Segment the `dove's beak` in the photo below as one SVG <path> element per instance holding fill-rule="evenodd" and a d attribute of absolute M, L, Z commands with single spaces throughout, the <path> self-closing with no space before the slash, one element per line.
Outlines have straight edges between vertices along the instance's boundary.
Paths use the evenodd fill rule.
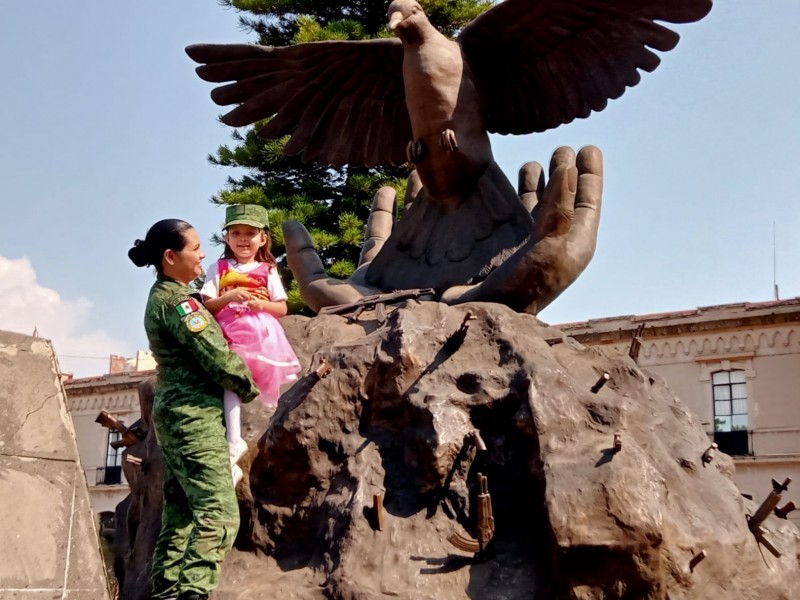
<path fill-rule="evenodd" d="M 388 26 L 390 30 L 394 31 L 397 27 L 403 20 L 403 13 L 399 10 L 395 10 L 394 12 L 390 13 Z"/>

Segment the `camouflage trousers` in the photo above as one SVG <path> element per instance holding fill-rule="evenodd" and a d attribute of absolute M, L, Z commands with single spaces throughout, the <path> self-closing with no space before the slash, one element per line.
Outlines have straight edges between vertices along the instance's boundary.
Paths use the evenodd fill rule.
<path fill-rule="evenodd" d="M 232 482 L 228 446 L 225 436 L 221 399 L 197 398 L 198 403 L 190 406 L 171 406 L 157 397 L 153 410 L 153 421 L 158 441 L 164 456 L 163 504 L 161 530 L 157 541 L 152 564 L 152 600 L 173 598 L 184 592 L 209 593 L 219 585 L 221 564 L 232 547 L 239 525 L 238 503 Z"/>

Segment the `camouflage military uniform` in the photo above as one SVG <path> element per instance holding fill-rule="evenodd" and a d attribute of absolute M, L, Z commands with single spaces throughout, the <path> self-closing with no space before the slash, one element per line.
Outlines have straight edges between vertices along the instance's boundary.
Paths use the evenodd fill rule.
<path fill-rule="evenodd" d="M 159 276 L 150 292 L 145 314 L 145 326 L 151 349 L 158 364 L 158 386 L 153 408 L 153 422 L 158 441 L 164 455 L 164 500 L 161 529 L 153 558 L 152 579 L 154 600 L 173 598 L 182 593 L 193 592 L 207 594 L 219 584 L 221 562 L 232 547 L 239 524 L 238 504 L 233 486 L 223 417 L 222 388 L 234 390 L 246 402 L 258 396 L 258 391 L 247 368 L 240 358 L 230 350 L 217 323 L 188 287 L 167 277 Z"/>

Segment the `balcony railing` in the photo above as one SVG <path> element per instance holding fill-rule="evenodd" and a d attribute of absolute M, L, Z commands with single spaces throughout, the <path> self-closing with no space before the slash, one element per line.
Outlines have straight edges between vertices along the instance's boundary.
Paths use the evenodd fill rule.
<path fill-rule="evenodd" d="M 718 444 L 721 451 L 732 456 L 748 456 L 756 458 L 763 457 L 800 456 L 800 428 L 788 427 L 784 428 L 768 428 L 752 430 L 742 430 L 726 432 L 714 432 L 707 435 Z"/>
<path fill-rule="evenodd" d="M 102 467 L 96 469 L 96 485 L 117 485 L 122 483 L 122 466 L 114 466 L 112 467 Z"/>
<path fill-rule="evenodd" d="M 747 430 L 738 430 L 726 432 L 714 432 L 714 440 L 718 445 L 720 451 L 733 456 L 750 455 L 750 450 L 749 435 Z"/>

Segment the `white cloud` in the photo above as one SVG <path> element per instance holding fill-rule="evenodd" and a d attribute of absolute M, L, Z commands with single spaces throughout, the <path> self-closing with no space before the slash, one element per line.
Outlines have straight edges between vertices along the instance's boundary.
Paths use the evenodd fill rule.
<path fill-rule="evenodd" d="M 36 273 L 28 258 L 12 259 L 0 256 L 0 330 L 12 331 L 30 335 L 36 330 L 39 336 L 52 341 L 62 370 L 73 373 L 77 377 L 105 374 L 108 370 L 108 357 L 112 354 L 130 352 L 129 344 L 113 338 L 103 330 L 92 327 L 90 320 L 93 303 L 89 299 L 82 297 L 72 300 L 63 299 L 57 291 L 43 286 L 36 281 Z M 76 358 L 72 357 L 95 357 L 91 358 Z"/>

